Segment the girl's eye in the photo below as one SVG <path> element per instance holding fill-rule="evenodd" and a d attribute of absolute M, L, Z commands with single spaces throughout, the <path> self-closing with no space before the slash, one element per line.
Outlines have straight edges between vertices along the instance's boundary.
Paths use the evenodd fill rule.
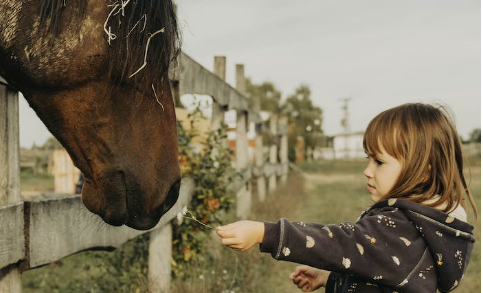
<path fill-rule="evenodd" d="M 379 165 L 379 166 L 384 164 L 381 160 L 375 159 L 376 164 Z"/>

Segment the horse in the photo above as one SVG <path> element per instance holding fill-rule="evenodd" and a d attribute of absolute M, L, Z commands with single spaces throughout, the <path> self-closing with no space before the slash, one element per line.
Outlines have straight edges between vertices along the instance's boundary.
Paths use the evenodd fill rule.
<path fill-rule="evenodd" d="M 178 199 L 181 175 L 178 162 L 177 127 L 173 100 L 168 75 L 170 66 L 180 53 L 180 35 L 172 0 L 33 0 L 2 0 L 0 4 L 0 75 L 15 89 L 21 92 L 29 104 L 49 130 L 67 150 L 77 168 L 84 174 L 85 182 L 81 194 L 83 204 L 92 212 L 99 215 L 106 223 L 115 226 L 125 225 L 138 230 L 148 230 L 155 226 L 163 214 L 169 210 Z"/>

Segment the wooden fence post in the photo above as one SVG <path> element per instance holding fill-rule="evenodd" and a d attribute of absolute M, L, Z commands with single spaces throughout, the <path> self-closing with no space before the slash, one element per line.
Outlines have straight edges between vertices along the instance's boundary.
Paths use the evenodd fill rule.
<path fill-rule="evenodd" d="M 305 153 L 304 155 L 305 146 L 305 142 L 303 136 L 297 136 L 296 149 L 296 156 L 295 163 L 297 164 L 302 163 L 305 159 L 304 160 Z"/>
<path fill-rule="evenodd" d="M 212 97 L 213 99 L 212 107 L 211 130 L 214 131 L 219 129 L 224 121 L 225 114 L 224 116 L 225 109 L 217 103 L 215 99 L 217 97 Z M 215 56 L 214 61 L 214 74 L 220 78 L 224 83 L 226 79 L 226 56 Z"/>
<path fill-rule="evenodd" d="M 18 92 L 14 91 L 6 86 L 0 85 L 0 207 L 16 204 L 20 203 L 20 174 L 19 151 L 19 123 Z M 4 222 L 0 228 L 0 234 L 13 232 L 4 226 L 14 226 L 17 230 L 15 234 L 7 235 L 0 235 L 0 243 L 7 246 L 5 251 L 11 255 L 3 255 L 0 251 L 0 257 L 2 263 L 11 264 L 6 266 L 1 265 L 0 274 L 0 292 L 5 293 L 20 293 L 22 290 L 20 272 L 17 265 L 18 261 L 24 258 L 25 254 L 25 245 L 23 235 L 23 206 L 17 210 L 13 218 L 7 219 L 7 225 Z M 16 247 L 13 253 L 9 249 L 13 242 Z M 9 243 L 2 243 L 6 238 Z"/>
<path fill-rule="evenodd" d="M 270 117 L 270 131 L 272 139 L 271 140 L 269 159 L 270 164 L 274 167 L 277 163 L 277 139 L 275 139 L 278 135 L 278 131 L 277 122 L 278 118 L 276 114 L 272 113 Z M 272 173 L 269 178 L 268 183 L 268 188 L 270 193 L 275 191 L 276 190 L 277 182 L 277 172 L 272 172 Z"/>
<path fill-rule="evenodd" d="M 254 154 L 255 158 L 255 166 L 261 171 L 265 163 L 263 149 L 263 138 L 260 127 L 261 123 L 255 126 L 256 135 L 254 140 L 255 144 Z M 263 202 L 266 197 L 266 180 L 263 172 L 258 172 L 260 173 L 256 180 L 257 184 L 257 191 L 259 200 Z M 261 109 L 261 104 L 260 97 L 254 97 L 252 109 L 255 113 L 260 113 Z"/>
<path fill-rule="evenodd" d="M 170 293 L 171 271 L 172 239 L 172 227 L 170 223 L 168 223 L 161 228 L 150 232 L 149 250 L 148 263 L 149 261 L 148 271 L 149 289 L 151 293 Z"/>
<path fill-rule="evenodd" d="M 237 110 L 236 146 L 236 164 L 237 170 L 245 174 L 246 169 L 248 166 L 248 145 L 247 132 L 248 116 L 246 111 Z M 251 183 L 246 181 L 237 193 L 237 218 L 246 219 L 249 215 L 251 207 Z M 244 70 L 244 64 L 236 64 L 236 87 L 237 91 L 244 95 L 246 94 L 246 88 Z"/>
<path fill-rule="evenodd" d="M 288 158 L 288 138 L 287 134 L 288 118 L 287 116 L 281 116 L 279 122 L 279 128 L 281 129 L 280 150 L 280 162 L 282 166 L 282 173 L 281 178 L 280 178 L 282 183 L 286 183 L 289 169 L 288 166 L 289 161 Z"/>

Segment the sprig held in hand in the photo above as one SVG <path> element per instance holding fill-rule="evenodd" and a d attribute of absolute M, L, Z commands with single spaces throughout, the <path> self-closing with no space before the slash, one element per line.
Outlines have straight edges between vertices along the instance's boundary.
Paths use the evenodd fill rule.
<path fill-rule="evenodd" d="M 215 228 L 200 221 L 199 221 L 193 213 L 187 209 L 186 205 L 184 208 L 183 206 L 182 212 L 178 214 L 178 220 L 182 220 L 180 219 L 185 218 L 187 219 L 192 220 L 210 229 L 215 230 Z"/>

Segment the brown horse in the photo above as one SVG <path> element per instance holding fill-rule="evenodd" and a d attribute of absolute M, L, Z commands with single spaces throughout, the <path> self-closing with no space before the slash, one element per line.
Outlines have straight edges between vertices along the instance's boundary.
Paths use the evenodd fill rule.
<path fill-rule="evenodd" d="M 112 225 L 126 225 L 136 229 L 148 229 L 156 225 L 160 218 L 177 200 L 181 176 L 178 161 L 176 117 L 168 77 L 169 65 L 179 52 L 179 36 L 176 18 L 171 0 L 35 0 L 31 1 L 1 0 L 0 5 L 0 74 L 16 89 L 23 93 L 27 101 L 54 136 L 64 145 L 76 165 L 85 175 L 85 183 L 82 192 L 82 200 L 89 210 L 101 216 L 104 221 Z"/>

